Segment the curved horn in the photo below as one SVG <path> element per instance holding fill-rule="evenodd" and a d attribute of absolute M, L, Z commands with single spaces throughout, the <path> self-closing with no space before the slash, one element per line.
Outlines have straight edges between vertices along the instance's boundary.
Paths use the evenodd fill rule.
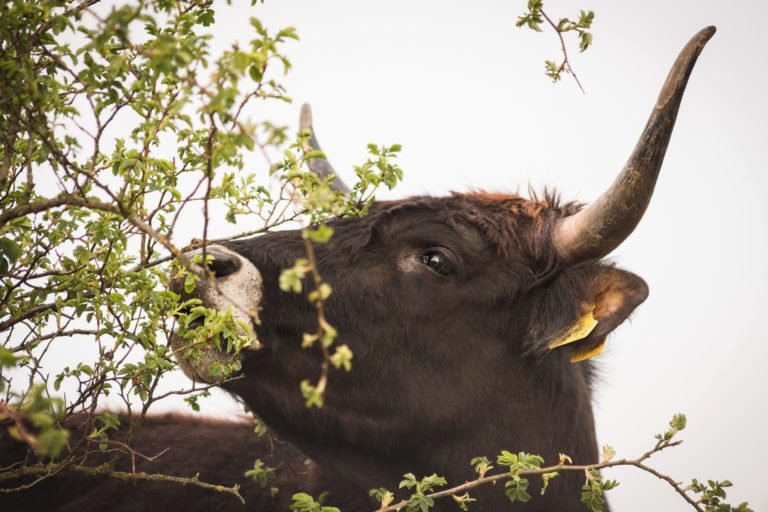
<path fill-rule="evenodd" d="M 558 220 L 553 233 L 553 241 L 558 253 L 569 263 L 605 256 L 623 242 L 634 229 L 642 217 L 650 201 L 671 135 L 677 114 L 689 76 L 702 49 L 716 31 L 713 25 L 697 33 L 682 50 L 670 71 L 646 126 L 632 154 L 612 186 L 593 203 L 578 213 Z"/>
<path fill-rule="evenodd" d="M 310 158 L 308 164 L 310 169 L 322 179 L 334 174 L 336 178 L 330 185 L 331 188 L 347 195 L 350 191 L 349 187 L 341 180 L 327 159 L 321 158 Z M 321 151 L 312 126 L 312 115 L 310 105 L 305 103 L 301 109 L 299 130 L 309 132 L 309 137 L 304 141 L 303 151 L 306 153 L 314 150 Z"/>

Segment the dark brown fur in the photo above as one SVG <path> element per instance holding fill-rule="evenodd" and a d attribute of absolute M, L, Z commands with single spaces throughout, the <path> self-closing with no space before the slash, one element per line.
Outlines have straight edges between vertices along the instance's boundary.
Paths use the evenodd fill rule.
<path fill-rule="evenodd" d="M 278 233 L 228 245 L 262 270 L 265 292 L 259 337 L 266 347 L 244 360 L 245 379 L 226 387 L 240 396 L 275 429 L 324 466 L 355 482 L 361 490 L 383 485 L 393 490 L 406 470 L 422 475 L 437 472 L 457 484 L 473 477 L 468 461 L 476 455 L 495 456 L 502 448 L 542 454 L 551 463 L 563 452 L 582 462 L 595 462 L 597 455 L 590 391 L 591 363 L 570 364 L 568 348 L 549 351 L 544 347 L 579 318 L 583 304 L 596 301 L 607 289 L 617 289 L 631 298 L 619 315 L 601 321 L 601 336 L 614 329 L 645 296 L 645 284 L 637 277 L 594 261 L 566 267 L 549 240 L 554 220 L 578 209 L 573 205 L 559 206 L 552 197 L 531 201 L 514 196 L 495 197 L 476 193 L 438 198 L 424 197 L 377 205 L 367 218 L 332 222 L 336 234 L 328 244 L 316 247 L 321 274 L 335 287 L 326 309 L 330 320 L 355 354 L 352 373 L 332 372 L 324 409 L 306 409 L 296 391 L 297 381 L 318 374 L 319 354 L 297 348 L 302 333 L 314 331 L 315 314 L 304 298 L 280 292 L 276 283 L 281 270 L 303 255 L 302 242 L 296 232 Z M 526 510 L 581 510 L 578 498 L 583 476 L 568 473 L 543 497 L 535 497 Z M 456 275 L 444 279 L 417 265 L 419 254 L 437 247 L 452 253 L 458 267 Z M 479 501 L 474 510 L 498 510 L 510 506 L 501 489 L 489 487 L 474 492 Z M 410 261 L 418 266 L 408 273 L 401 268 Z M 456 506 L 447 502 L 438 504 L 438 511 Z"/>
<path fill-rule="evenodd" d="M 403 473 L 444 475 L 452 485 L 474 478 L 469 459 L 482 454 L 492 459 L 503 449 L 541 454 L 551 464 L 564 452 L 578 463 L 592 463 L 598 459 L 591 405 L 592 362 L 570 363 L 571 346 L 551 350 L 547 347 L 577 321 L 585 306 L 618 296 L 604 314 L 593 336 L 578 343 L 597 343 L 627 317 L 648 291 L 640 278 L 594 260 L 566 266 L 550 241 L 554 221 L 579 209 L 572 203 L 561 207 L 552 195 L 530 201 L 516 196 L 475 193 L 437 198 L 423 197 L 375 205 L 366 218 L 332 220 L 335 233 L 330 243 L 316 246 L 319 269 L 335 291 L 326 304 L 327 318 L 339 331 L 338 343 L 348 343 L 354 354 L 352 372 L 331 371 L 324 408 L 307 409 L 298 390 L 300 380 L 317 378 L 321 360 L 318 351 L 300 349 L 302 333 L 316 330 L 316 313 L 304 296 L 279 291 L 279 272 L 306 254 L 299 232 L 278 232 L 226 245 L 256 265 L 265 281 L 258 333 L 263 349 L 245 352 L 243 378 L 223 386 L 241 397 L 277 433 L 315 460 L 325 479 L 311 483 L 299 475 L 283 474 L 285 489 L 329 487 L 329 503 L 350 511 L 375 509 L 375 503 L 365 502 L 368 489 L 383 486 L 395 491 Z M 233 482 L 264 449 L 240 427 L 212 428 L 207 424 L 179 422 L 173 426 L 187 437 L 160 438 L 175 445 L 163 467 L 178 473 L 180 467 L 203 471 L 211 481 Z M 197 490 L 154 487 L 136 494 L 128 484 L 100 480 L 80 484 L 94 489 L 79 510 L 133 510 L 134 503 L 145 503 L 144 495 L 168 493 L 183 511 L 206 499 L 212 509 L 231 510 L 231 498 Z M 531 479 L 532 501 L 521 507 L 531 512 L 584 510 L 578 499 L 584 475 L 572 472 L 557 478 L 544 496 L 538 496 L 539 480 Z M 487 486 L 473 491 L 476 512 L 513 509 L 500 486 Z M 457 272 L 439 277 L 422 263 L 421 256 L 436 249 L 450 256 Z M 283 501 L 277 507 L 258 489 L 249 491 L 248 510 L 285 510 Z M 214 463 L 197 459 L 201 446 L 209 446 Z M 449 499 L 437 502 L 436 510 L 455 510 Z M 274 455 L 297 461 L 304 456 L 290 451 Z M 158 431 L 150 429 L 143 434 L 150 445 Z M 120 499 L 120 508 L 106 505 Z"/>
<path fill-rule="evenodd" d="M 291 445 L 270 436 L 255 436 L 251 421 L 225 421 L 173 414 L 146 417 L 131 445 L 138 455 L 133 458 L 123 457 L 115 468 L 119 471 L 170 475 L 189 478 L 198 473 L 201 481 L 229 486 L 239 483 L 246 505 L 241 504 L 236 497 L 193 486 L 184 486 L 174 483 L 141 481 L 128 482 L 108 477 L 87 476 L 67 472 L 41 481 L 28 491 L 0 495 L 0 509 L 4 512 L 74 512 L 116 510 L 128 512 L 175 511 L 187 512 L 273 510 L 288 510 L 292 494 L 301 491 L 317 494 L 330 488 L 336 488 L 334 498 L 362 509 L 364 497 L 356 496 L 352 486 L 345 486 Z M 0 430 L 0 467 L 5 467 L 25 457 L 33 457 L 22 444 L 9 439 L 6 431 Z M 266 488 L 255 481 L 244 477 L 245 471 L 252 468 L 256 457 L 277 470 L 273 479 Z M 77 463 L 95 467 L 107 460 L 109 456 L 96 453 Z M 75 438 L 83 434 L 79 430 L 80 417 L 74 417 L 69 424 Z M 126 427 L 110 435 L 111 441 L 122 441 L 126 433 Z M 24 479 L 2 484 L 6 488 L 33 481 Z M 280 490 L 275 495 L 270 492 L 271 486 Z M 157 458 L 149 461 L 140 455 Z M 122 418 L 124 427 L 128 418 Z"/>

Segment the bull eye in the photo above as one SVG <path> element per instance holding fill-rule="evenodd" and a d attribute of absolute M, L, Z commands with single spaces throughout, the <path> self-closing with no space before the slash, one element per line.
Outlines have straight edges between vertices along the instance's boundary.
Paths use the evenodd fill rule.
<path fill-rule="evenodd" d="M 442 252 L 433 250 L 425 253 L 421 256 L 421 262 L 433 272 L 441 276 L 448 276 L 454 274 L 455 270 L 454 266 L 447 255 Z"/>

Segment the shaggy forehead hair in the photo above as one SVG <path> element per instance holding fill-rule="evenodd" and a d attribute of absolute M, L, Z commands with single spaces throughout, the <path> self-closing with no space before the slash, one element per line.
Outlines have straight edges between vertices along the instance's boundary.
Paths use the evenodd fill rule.
<path fill-rule="evenodd" d="M 412 216 L 428 215 L 430 220 L 467 223 L 483 233 L 484 241 L 496 249 L 497 256 L 508 263 L 526 261 L 535 276 L 541 276 L 557 268 L 561 260 L 551 241 L 551 232 L 557 219 L 575 214 L 582 208 L 582 204 L 577 202 L 561 203 L 559 196 L 555 191 L 545 190 L 541 196 L 530 190 L 530 199 L 514 194 L 490 193 L 479 189 L 468 193 L 454 193 L 446 197 L 418 196 L 395 201 L 380 202 L 373 205 L 368 218 L 369 227 L 373 228 L 393 217 L 406 213 Z"/>

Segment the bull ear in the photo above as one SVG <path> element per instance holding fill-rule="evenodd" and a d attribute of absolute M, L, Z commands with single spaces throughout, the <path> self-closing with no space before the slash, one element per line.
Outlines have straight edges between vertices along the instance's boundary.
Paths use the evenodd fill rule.
<path fill-rule="evenodd" d="M 568 268 L 539 293 L 535 301 L 527 336 L 527 349 L 541 356 L 554 351 L 568 350 L 571 362 L 578 362 L 591 358 L 602 351 L 607 335 L 620 325 L 648 295 L 648 285 L 637 275 L 611 267 L 588 263 Z"/>

